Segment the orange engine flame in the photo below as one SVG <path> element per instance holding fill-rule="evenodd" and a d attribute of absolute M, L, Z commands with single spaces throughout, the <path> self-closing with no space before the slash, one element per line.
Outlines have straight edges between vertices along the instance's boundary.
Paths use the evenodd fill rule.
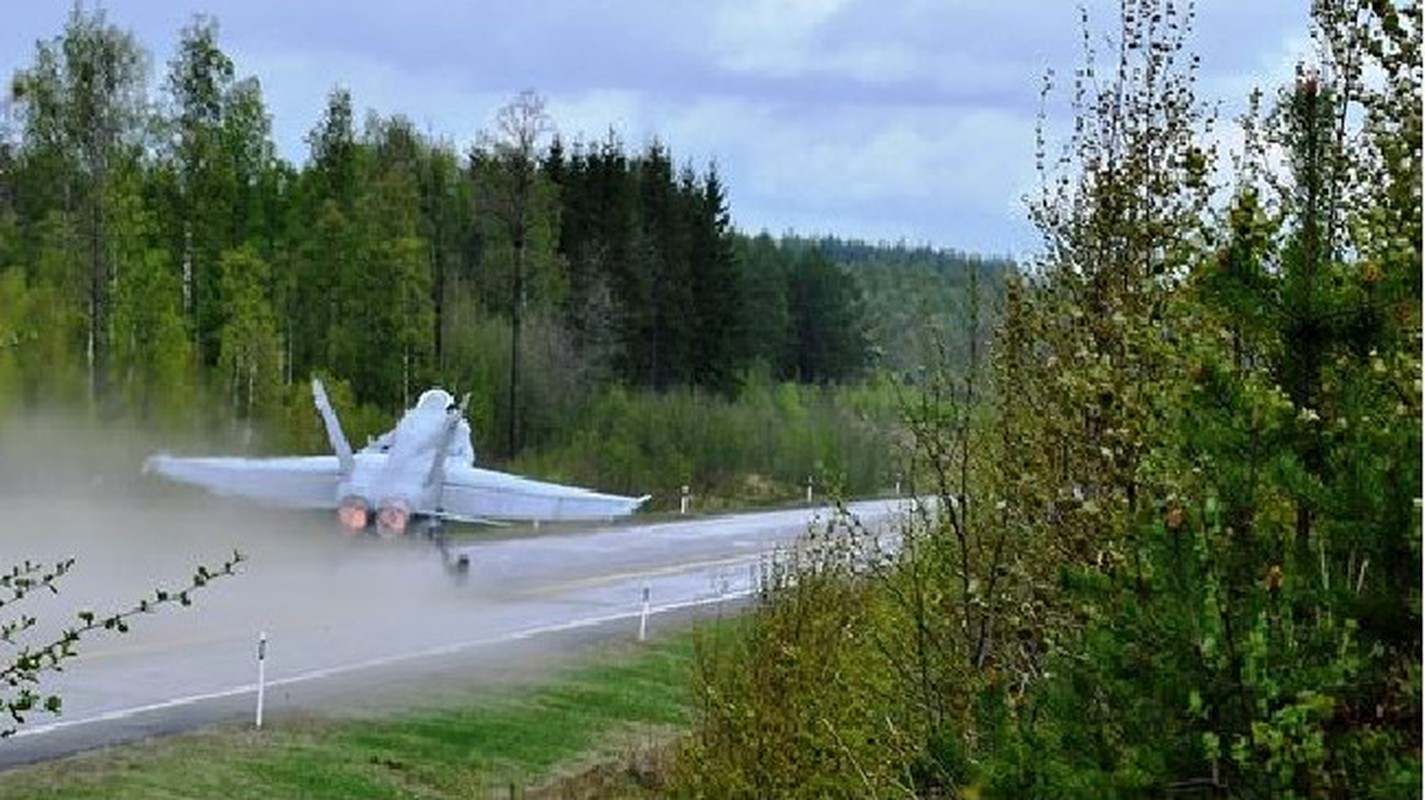
<path fill-rule="evenodd" d="M 402 501 L 389 501 L 380 507 L 377 516 L 377 523 L 378 533 L 383 536 L 398 536 L 405 533 L 409 519 L 409 510 Z"/>
<path fill-rule="evenodd" d="M 340 503 L 338 510 L 338 518 L 342 526 L 348 530 L 354 532 L 365 529 L 368 522 L 368 511 L 366 503 L 361 497 L 347 497 Z"/>

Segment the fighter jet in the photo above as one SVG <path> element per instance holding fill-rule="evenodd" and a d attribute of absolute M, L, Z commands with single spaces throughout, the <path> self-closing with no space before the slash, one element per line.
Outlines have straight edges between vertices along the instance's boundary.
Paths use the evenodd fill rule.
<path fill-rule="evenodd" d="M 451 394 L 437 387 L 424 392 L 392 429 L 353 453 L 320 381 L 313 380 L 314 401 L 324 423 L 334 455 L 270 458 L 153 456 L 146 461 L 144 470 L 178 482 L 201 486 L 216 494 L 245 497 L 271 506 L 335 510 L 342 527 L 355 532 L 374 528 L 379 535 L 391 537 L 403 535 L 416 517 L 434 525 L 446 520 L 470 522 L 603 520 L 630 514 L 649 498 L 606 494 L 476 467 L 470 426 Z"/>

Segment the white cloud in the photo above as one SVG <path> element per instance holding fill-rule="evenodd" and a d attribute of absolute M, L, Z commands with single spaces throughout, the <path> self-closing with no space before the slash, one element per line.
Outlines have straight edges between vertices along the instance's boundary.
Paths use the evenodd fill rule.
<path fill-rule="evenodd" d="M 608 130 L 613 129 L 627 140 L 630 136 L 637 137 L 627 143 L 635 146 L 648 135 L 652 115 L 648 98 L 645 94 L 625 89 L 595 88 L 584 92 L 550 96 L 548 109 L 558 131 L 566 139 L 581 139 L 586 142 L 600 142 Z"/>
<path fill-rule="evenodd" d="M 808 66 L 812 40 L 819 28 L 846 6 L 845 0 L 766 0 L 762 2 L 726 2 L 715 10 L 711 22 L 711 40 L 722 65 L 735 71 L 756 72 L 775 76 L 800 75 Z"/>
<path fill-rule="evenodd" d="M 351 89 L 359 112 L 404 113 L 420 127 L 465 146 L 515 92 L 528 86 L 547 95 L 554 120 L 564 136 L 598 140 L 613 126 L 632 150 L 657 136 L 699 169 L 715 158 L 731 197 L 733 218 L 742 228 L 835 233 L 862 238 L 901 238 L 1004 253 L 1030 246 L 1019 198 L 1035 185 L 1032 155 L 1040 73 L 1050 65 L 1066 76 L 1078 64 L 1078 12 L 1068 3 L 1011 3 L 1000 0 L 719 0 L 709 3 L 624 2 L 593 10 L 572 0 L 519 4 L 470 4 L 464 0 L 412 0 L 399 8 L 344 5 L 336 1 L 208 0 L 240 73 L 260 76 L 282 153 L 299 161 L 307 156 L 302 137 L 320 118 L 328 91 L 337 83 Z M 1304 8 L 1296 4 L 1199 0 L 1197 46 L 1204 53 L 1202 97 L 1238 101 L 1251 85 L 1287 78 L 1305 39 Z M 151 50 L 160 80 L 179 28 L 191 19 L 187 0 L 111 0 L 110 20 L 133 29 Z M 28 62 L 33 42 L 61 32 L 64 9 L 34 2 L 11 9 L 0 35 L 0 74 Z M 1111 0 L 1089 0 L 1094 30 L 1109 32 L 1117 19 Z"/>

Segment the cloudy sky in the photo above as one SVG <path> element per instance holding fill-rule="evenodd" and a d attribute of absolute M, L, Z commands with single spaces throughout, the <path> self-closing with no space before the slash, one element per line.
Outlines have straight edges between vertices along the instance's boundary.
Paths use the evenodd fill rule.
<path fill-rule="evenodd" d="M 989 254 L 1026 255 L 1037 245 L 1020 200 L 1034 185 L 1033 143 L 1041 80 L 1047 68 L 1067 75 L 1079 64 L 1078 3 L 1067 0 L 621 0 L 617 2 L 434 0 L 383 3 L 342 0 L 107 0 L 109 20 L 134 32 L 150 53 L 157 86 L 181 29 L 199 12 L 218 18 L 221 44 L 243 74 L 260 78 L 281 153 L 298 163 L 307 157 L 302 135 L 314 125 L 333 86 L 350 88 L 357 107 L 406 115 L 422 128 L 465 147 L 511 97 L 526 87 L 546 95 L 556 126 L 566 138 L 600 139 L 611 127 L 634 149 L 657 135 L 679 159 L 701 168 L 714 159 L 728 187 L 733 219 L 739 228 L 930 244 Z M 1307 47 L 1307 0 L 1199 0 L 1194 46 L 1204 59 L 1200 96 L 1220 102 L 1230 117 L 1250 87 L 1284 80 Z M 0 74 L 7 75 L 32 61 L 35 41 L 60 33 L 70 5 L 64 0 L 11 3 L 0 31 Z M 1088 0 L 1091 26 L 1101 38 L 1114 28 L 1116 2 Z"/>

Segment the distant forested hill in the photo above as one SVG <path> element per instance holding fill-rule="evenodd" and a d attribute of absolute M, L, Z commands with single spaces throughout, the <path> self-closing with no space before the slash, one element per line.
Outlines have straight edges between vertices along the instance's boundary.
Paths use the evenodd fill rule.
<path fill-rule="evenodd" d="M 913 369 L 939 357 L 932 350 L 937 336 L 945 346 L 945 355 L 952 365 L 968 358 L 971 285 L 977 286 L 979 342 L 985 344 L 1000 314 L 1005 280 L 1017 267 L 1007 257 L 985 256 L 955 250 L 903 243 L 869 243 L 854 239 L 784 236 L 780 245 L 792 254 L 813 250 L 854 278 L 858 287 L 867 340 L 875 365 L 898 371 Z"/>

